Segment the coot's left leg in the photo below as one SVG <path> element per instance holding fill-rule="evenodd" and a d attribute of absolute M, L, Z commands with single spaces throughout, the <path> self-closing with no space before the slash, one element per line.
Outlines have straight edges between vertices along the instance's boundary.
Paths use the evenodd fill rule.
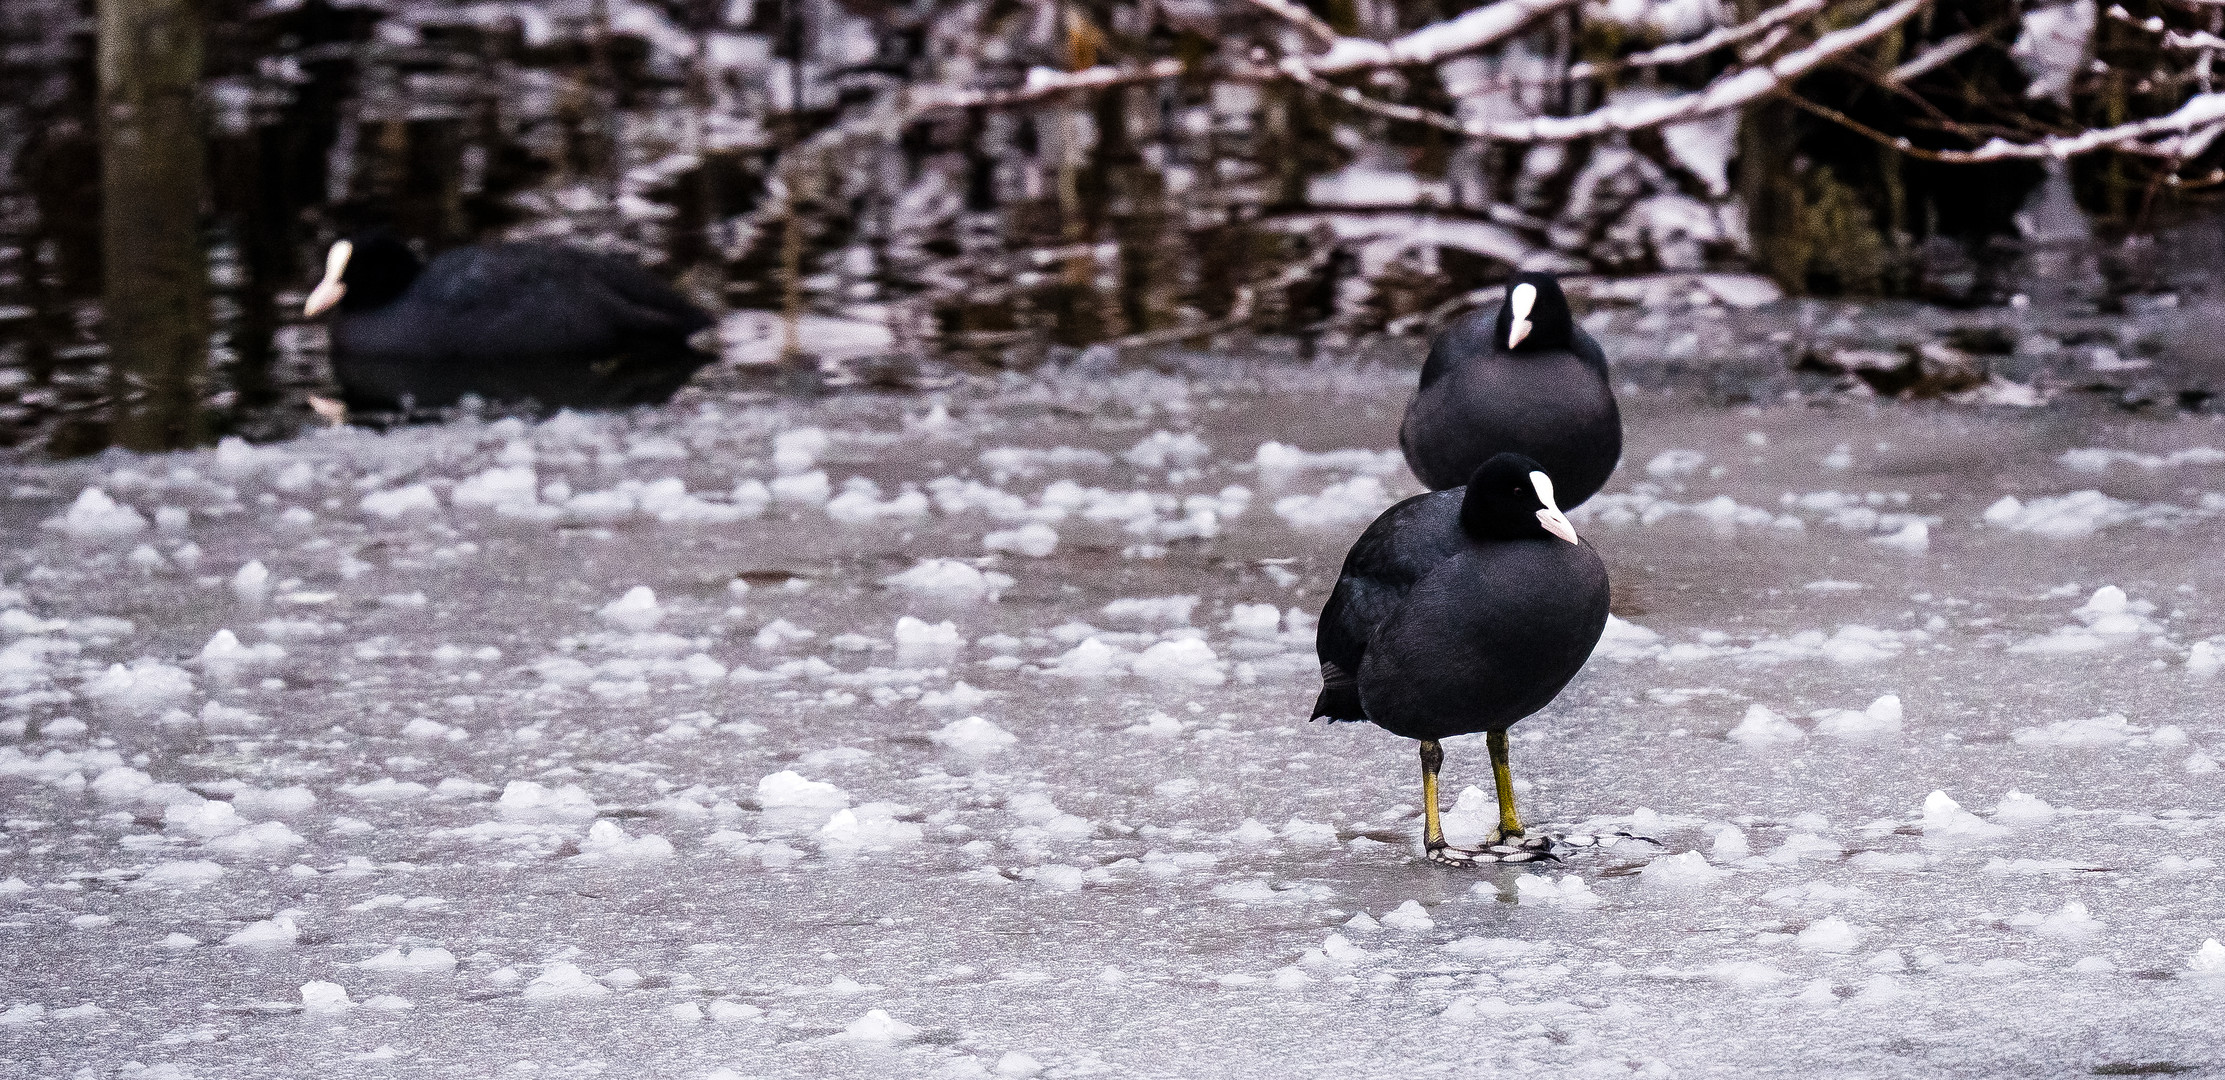
<path fill-rule="evenodd" d="M 1524 829 L 1517 815 L 1509 759 L 1509 747 L 1506 733 L 1503 729 L 1487 733 L 1487 745 L 1492 762 L 1500 815 L 1500 824 L 1488 844 L 1502 844 L 1511 842 L 1524 835 Z"/>
<path fill-rule="evenodd" d="M 1424 839 L 1425 854 L 1430 860 L 1449 865 L 1471 867 L 1478 865 L 1477 852 L 1448 845 L 1443 833 L 1438 796 L 1438 775 L 1443 759 L 1441 744 L 1435 740 L 1423 740 L 1419 746 L 1423 771 Z"/>

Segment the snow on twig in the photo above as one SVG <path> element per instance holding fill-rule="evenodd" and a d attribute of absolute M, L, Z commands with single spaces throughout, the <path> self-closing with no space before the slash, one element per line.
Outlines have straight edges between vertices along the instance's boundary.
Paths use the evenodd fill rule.
<path fill-rule="evenodd" d="M 1574 79 L 1589 78 L 1613 70 L 1676 64 L 1703 56 L 1715 50 L 1741 41 L 1787 22 L 1820 13 L 1828 6 L 1828 0 L 1795 0 L 1770 9 L 1748 22 L 1728 27 L 1720 27 L 1692 41 L 1670 44 L 1605 63 L 1581 62 L 1570 67 L 1567 78 Z"/>
<path fill-rule="evenodd" d="M 2134 144 L 2151 135 L 2180 133 L 2225 122 L 2225 93 L 2198 94 L 2168 115 L 2111 127 L 2091 130 L 2074 135 L 2049 137 L 2030 143 L 2013 143 L 1997 138 L 1976 149 L 1967 151 L 1937 150 L 1938 160 L 1960 163 L 2012 160 L 2064 159 L 2104 149 L 2117 148 L 2151 152 L 2173 148 Z"/>
<path fill-rule="evenodd" d="M 1097 66 L 1074 72 L 1060 72 L 1047 68 L 1031 69 L 1023 86 L 1006 89 L 979 89 L 944 86 L 923 86 L 912 90 L 910 110 L 915 115 L 939 110 L 1016 104 L 1041 100 L 1072 92 L 1102 89 L 1120 85 L 1179 77 L 1185 68 L 1180 60 L 1162 59 L 1138 66 Z"/>
<path fill-rule="evenodd" d="M 1337 36 L 1324 55 L 1304 61 L 1312 72 L 1325 75 L 1392 66 L 1431 64 L 1493 44 L 1517 32 L 1537 17 L 1574 5 L 1577 0 L 1503 0 L 1464 13 L 1452 19 L 1424 27 L 1388 42 Z M 1277 10 L 1273 1 L 1251 0 L 1270 10 Z"/>
<path fill-rule="evenodd" d="M 1992 25 L 1961 33 L 1942 40 L 1916 56 L 1894 68 L 1885 78 L 1886 85 L 1900 85 L 1915 79 L 1952 61 L 1967 52 L 1987 42 L 1993 30 Z"/>
<path fill-rule="evenodd" d="M 1291 23 L 1323 48 L 1332 48 L 1342 39 L 1334 29 L 1302 6 L 1289 0 L 1247 0 L 1252 4 Z"/>
<path fill-rule="evenodd" d="M 2164 45 L 2169 48 L 2190 51 L 2215 50 L 2225 49 L 2225 38 L 2208 32 L 2199 30 L 2185 33 L 2170 31 L 2165 34 Z"/>
<path fill-rule="evenodd" d="M 1352 89 L 1334 87 L 1317 78 L 1318 64 L 1287 58 L 1279 66 L 1282 73 L 1307 86 L 1339 97 L 1349 103 L 1392 118 L 1429 124 L 1470 137 L 1517 143 L 1564 142 L 1610 133 L 1635 131 L 1697 119 L 1727 111 L 1782 90 L 1799 77 L 1831 59 L 1883 36 L 1923 6 L 1928 0 L 1900 0 L 1855 26 L 1825 34 L 1809 45 L 1763 66 L 1726 73 L 1700 92 L 1615 106 L 1572 117 L 1536 117 L 1515 121 L 1467 123 L 1431 110 L 1376 101 Z"/>

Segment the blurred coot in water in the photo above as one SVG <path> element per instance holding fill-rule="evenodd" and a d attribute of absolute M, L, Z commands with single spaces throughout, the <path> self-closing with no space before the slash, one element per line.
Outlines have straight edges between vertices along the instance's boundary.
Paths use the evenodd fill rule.
<path fill-rule="evenodd" d="M 1516 274 L 1507 284 L 1506 299 L 1497 311 L 1477 311 L 1458 320 L 1435 339 L 1400 431 L 1400 445 L 1415 476 L 1435 491 L 1465 486 L 1477 468 L 1499 452 L 1518 452 L 1538 461 L 1559 487 L 1565 507 L 1581 505 L 1604 485 L 1620 460 L 1622 433 L 1618 407 L 1609 384 L 1606 359 L 1598 343 L 1576 324 L 1557 279 L 1549 273 Z"/>
<path fill-rule="evenodd" d="M 331 364 L 348 408 L 372 413 L 446 407 L 469 395 L 494 403 L 534 403 L 546 408 L 610 408 L 665 402 L 714 356 L 691 347 L 689 338 L 714 324 L 709 315 L 633 262 L 569 247 L 527 243 L 494 243 L 452 249 L 424 263 L 394 235 L 375 230 L 340 241 L 329 250 L 325 277 L 307 299 L 305 315 L 331 312 Z"/>
<path fill-rule="evenodd" d="M 1353 545 L 1319 622 L 1317 644 L 1324 685 L 1312 714 L 1333 721 L 1370 721 L 1394 734 L 1419 740 L 1423 772 L 1424 848 L 1433 861 L 1470 867 L 1499 857 L 1449 845 L 1442 830 L 1437 791 L 1443 738 L 1485 731 L 1498 793 L 1501 823 L 1490 844 L 1507 844 L 1524 833 L 1515 809 L 1506 730 L 1550 702 L 1583 666 L 1603 632 L 1608 616 L 1609 582 L 1603 562 L 1556 506 L 1553 481 L 1534 459 L 1504 452 L 1477 468 L 1464 488 L 1432 492 L 1405 500 L 1381 514 Z"/>

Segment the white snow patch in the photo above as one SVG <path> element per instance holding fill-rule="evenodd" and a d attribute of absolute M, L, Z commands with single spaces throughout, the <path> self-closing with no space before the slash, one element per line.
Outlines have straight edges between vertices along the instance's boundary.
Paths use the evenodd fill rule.
<path fill-rule="evenodd" d="M 439 498 L 432 488 L 424 483 L 415 483 L 401 488 L 371 492 L 361 499 L 359 506 L 363 513 L 388 520 L 394 520 L 413 513 L 438 512 L 440 505 Z"/>
<path fill-rule="evenodd" d="M 1695 850 L 1678 854 L 1659 857 L 1649 862 L 1638 875 L 1642 884 L 1657 887 L 1684 889 L 1707 887 L 1727 876 L 1730 872 L 1710 865 L 1702 854 Z"/>
<path fill-rule="evenodd" d="M 183 669 L 151 659 L 139 659 L 129 665 L 113 664 L 104 673 L 84 685 L 86 695 L 108 707 L 124 711 L 145 713 L 177 703 L 194 692 L 193 677 Z"/>
<path fill-rule="evenodd" d="M 929 738 L 938 745 L 965 753 L 979 754 L 992 753 L 1006 749 L 1018 740 L 1014 734 L 991 721 L 978 716 L 971 716 L 952 722 L 931 734 Z"/>
<path fill-rule="evenodd" d="M 1428 931 L 1435 927 L 1435 922 L 1417 900 L 1407 900 L 1395 909 L 1387 913 L 1379 920 L 1381 926 L 1391 929 L 1409 931 Z"/>
<path fill-rule="evenodd" d="M 996 600 L 1003 591 L 1014 584 L 1014 578 L 994 571 L 983 571 L 955 559 L 932 558 L 923 560 L 904 572 L 884 578 L 882 583 L 889 587 L 940 598 L 956 600 Z"/>
<path fill-rule="evenodd" d="M 99 487 L 85 488 L 65 513 L 44 522 L 43 527 L 58 530 L 77 539 L 108 539 L 130 536 L 148 528 L 147 519 L 130 506 L 119 504 Z"/>
<path fill-rule="evenodd" d="M 1835 953 L 1848 953 L 1858 947 L 1862 935 L 1862 931 L 1836 916 L 1818 920 L 1798 933 L 1795 938 L 1795 946 L 1804 951 Z"/>
<path fill-rule="evenodd" d="M 1361 475 L 1329 486 L 1317 495 L 1291 495 L 1277 500 L 1273 508 L 1275 513 L 1295 529 L 1335 529 L 1368 523 L 1392 504 L 1393 498 L 1380 480 L 1373 476 Z"/>
<path fill-rule="evenodd" d="M 1762 746 L 1798 742 L 1806 737 L 1806 733 L 1794 723 L 1760 704 L 1749 706 L 1742 720 L 1726 734 L 1729 739 L 1752 746 Z"/>
<path fill-rule="evenodd" d="M 650 630 L 660 622 L 664 613 L 653 590 L 646 586 L 634 586 L 622 596 L 599 609 L 596 615 L 604 621 L 628 630 L 639 632 Z"/>
<path fill-rule="evenodd" d="M 2036 747 L 2093 749 L 2118 747 L 2131 743 L 2148 733 L 2148 729 L 2133 725 L 2124 715 L 2113 713 L 2094 718 L 2061 720 L 2043 726 L 2019 728 L 2012 731 L 2011 738 L 2017 745 Z"/>
<path fill-rule="evenodd" d="M 1185 432 L 1177 434 L 1163 431 L 1156 431 L 1122 454 L 1121 459 L 1140 468 L 1163 469 L 1172 466 L 1193 466 L 1210 456 L 1210 448 L 1193 433 Z"/>
<path fill-rule="evenodd" d="M 1578 908 L 1598 906 L 1604 902 L 1583 879 L 1573 874 L 1564 875 L 1556 881 L 1545 874 L 1526 874 L 1515 878 L 1517 903 L 1552 905 Z"/>
<path fill-rule="evenodd" d="M 552 789 L 534 781 L 517 780 L 508 782 L 496 804 L 502 816 L 519 819 L 580 819 L 595 817 L 598 808 L 589 794 L 576 785 L 565 785 Z"/>
<path fill-rule="evenodd" d="M 894 498 L 882 500 L 880 487 L 872 481 L 862 477 L 854 477 L 844 483 L 843 492 L 825 503 L 825 511 L 829 517 L 844 524 L 861 525 L 887 520 L 912 521 L 926 517 L 931 511 L 927 494 L 908 488 Z"/>
<path fill-rule="evenodd" d="M 1902 702 L 1898 695 L 1888 694 L 1876 699 L 1863 710 L 1840 709 L 1824 710 L 1814 714 L 1817 732 L 1822 735 L 1851 740 L 1867 739 L 1901 732 L 1904 716 Z"/>
<path fill-rule="evenodd" d="M 818 831 L 817 838 L 823 849 L 839 854 L 867 850 L 883 850 L 913 846 L 922 840 L 924 829 L 918 824 L 901 820 L 897 816 L 909 809 L 892 803 L 874 802 L 857 807 L 837 810 Z"/>
<path fill-rule="evenodd" d="M 1225 664 L 1204 641 L 1196 639 L 1177 639 L 1154 644 L 1135 657 L 1131 668 L 1136 675 L 1153 680 L 1201 686 L 1220 686 L 1226 681 Z"/>
<path fill-rule="evenodd" d="M 205 860 L 178 860 L 159 863 L 148 868 L 126 886 L 135 889 L 194 889 L 213 883 L 226 872 L 220 864 Z"/>
<path fill-rule="evenodd" d="M 1194 594 L 1149 598 L 1123 598 L 1112 601 L 1103 606 L 1101 612 L 1108 620 L 1136 625 L 1156 625 L 1185 626 L 1190 623 L 1191 613 L 1200 598 Z"/>
<path fill-rule="evenodd" d="M 559 962 L 549 965 L 523 988 L 523 995 L 527 1000 L 544 1001 L 602 996 L 610 993 L 610 988 L 594 978 L 576 965 L 568 962 Z"/>
<path fill-rule="evenodd" d="M 884 1010 L 872 1009 L 846 1026 L 838 1037 L 846 1040 L 879 1043 L 907 1042 L 916 1038 L 922 1033 L 919 1028 L 895 1019 Z"/>
<path fill-rule="evenodd" d="M 1295 479 L 1298 474 L 1309 471 L 1332 471 L 1380 477 L 1394 476 L 1406 467 L 1403 455 L 1397 450 L 1346 449 L 1312 453 L 1276 441 L 1261 443 L 1255 454 L 1254 463 L 1263 482 L 1280 485 Z"/>
<path fill-rule="evenodd" d="M 451 972 L 457 967 L 458 960 L 448 949 L 437 947 L 411 948 L 405 953 L 402 948 L 397 947 L 355 963 L 357 968 L 373 971 L 418 974 L 439 974 Z"/>
<path fill-rule="evenodd" d="M 267 947 L 290 946 L 299 939 L 299 928 L 289 915 L 281 914 L 271 919 L 254 922 L 224 938 L 224 944 L 239 947 Z"/>
<path fill-rule="evenodd" d="M 674 856 L 673 846 L 666 838 L 651 833 L 637 837 L 629 836 L 619 824 L 606 818 L 594 822 L 587 835 L 581 842 L 578 860 L 587 862 L 636 863 L 668 860 Z"/>
<path fill-rule="evenodd" d="M 311 981 L 300 985 L 299 993 L 304 1011 L 312 1013 L 344 1011 L 355 1005 L 344 988 L 338 984 L 324 981 Z"/>
<path fill-rule="evenodd" d="M 2068 538 L 2088 535 L 2109 527 L 2134 520 L 2141 515 L 2136 505 L 2109 497 L 2096 490 L 2083 490 L 2058 496 L 2035 498 L 2028 503 L 2013 496 L 2004 496 L 1989 506 L 1981 518 L 1986 525 L 2053 538 Z"/>
<path fill-rule="evenodd" d="M 1048 525 L 1036 521 L 1012 529 L 991 531 L 983 536 L 984 549 L 993 553 L 1007 553 L 1032 558 L 1047 558 L 1055 552 L 1060 540 L 1060 534 Z"/>

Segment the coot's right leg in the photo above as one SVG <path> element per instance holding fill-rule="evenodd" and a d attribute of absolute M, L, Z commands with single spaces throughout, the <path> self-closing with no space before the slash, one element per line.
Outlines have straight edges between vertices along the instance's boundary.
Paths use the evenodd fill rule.
<path fill-rule="evenodd" d="M 1435 740 L 1421 740 L 1420 753 L 1423 773 L 1424 839 L 1425 854 L 1430 860 L 1448 865 L 1470 867 L 1478 865 L 1477 851 L 1450 846 L 1443 833 L 1438 794 L 1438 776 L 1443 760 L 1441 744 Z"/>

